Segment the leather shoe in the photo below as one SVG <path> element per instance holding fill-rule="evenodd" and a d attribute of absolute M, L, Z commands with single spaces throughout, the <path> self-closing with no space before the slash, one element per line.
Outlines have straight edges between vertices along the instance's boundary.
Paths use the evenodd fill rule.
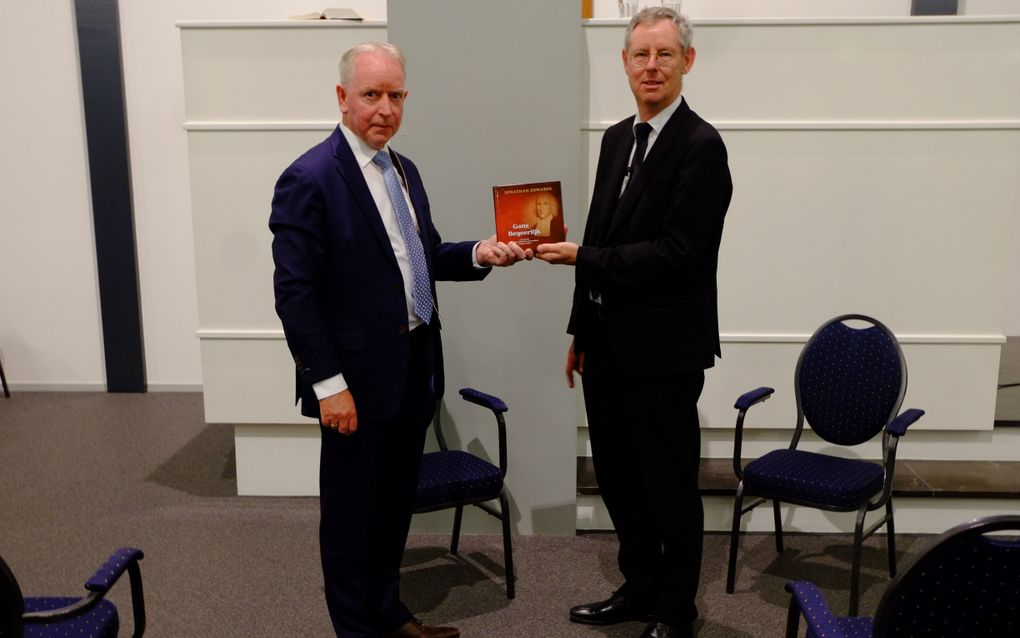
<path fill-rule="evenodd" d="M 459 638 L 460 634 L 459 630 L 454 627 L 438 627 L 426 626 L 419 620 L 413 618 L 397 629 L 387 634 L 385 638 Z"/>
<path fill-rule="evenodd" d="M 577 623 L 599 625 L 609 625 L 629 621 L 647 621 L 653 619 L 650 615 L 637 608 L 633 601 L 618 590 L 608 600 L 577 606 L 570 609 L 570 621 Z"/>
<path fill-rule="evenodd" d="M 693 634 L 690 625 L 687 625 L 682 627 L 661 622 L 652 622 L 645 629 L 640 638 L 692 638 Z"/>

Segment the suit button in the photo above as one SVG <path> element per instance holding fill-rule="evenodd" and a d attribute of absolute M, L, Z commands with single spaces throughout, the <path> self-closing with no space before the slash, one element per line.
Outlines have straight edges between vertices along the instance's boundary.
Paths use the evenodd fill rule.
<path fill-rule="evenodd" d="M 402 325 L 398 328 L 398 332 L 400 335 L 404 335 L 408 333 L 408 326 L 406 325 Z"/>

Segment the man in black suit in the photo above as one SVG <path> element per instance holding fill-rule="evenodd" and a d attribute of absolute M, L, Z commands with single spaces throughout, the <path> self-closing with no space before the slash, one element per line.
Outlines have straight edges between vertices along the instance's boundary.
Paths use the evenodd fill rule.
<path fill-rule="evenodd" d="M 458 637 L 456 628 L 426 627 L 412 616 L 399 597 L 399 570 L 409 527 L 426 430 L 442 392 L 442 354 L 435 280 L 481 280 L 492 266 L 508 266 L 526 255 L 517 245 L 497 243 L 494 236 L 481 242 L 443 243 L 432 223 L 429 204 L 417 167 L 387 145 L 400 126 L 406 96 L 403 55 L 395 45 L 369 42 L 346 51 L 340 63 L 340 83 L 336 89 L 343 121 L 328 138 L 301 156 L 284 171 L 276 186 L 269 223 L 272 230 L 276 308 L 297 367 L 297 391 L 303 415 L 319 419 L 321 427 L 320 484 L 320 545 L 327 605 L 336 633 L 344 638 Z"/>
<path fill-rule="evenodd" d="M 697 403 L 704 384 L 704 371 L 720 353 L 717 307 L 716 269 L 723 224 L 732 191 L 726 149 L 717 131 L 693 112 L 681 95 L 683 77 L 696 60 L 688 20 L 667 9 L 655 7 L 643 10 L 628 24 L 622 56 L 638 114 L 609 128 L 603 137 L 590 209 L 582 245 L 566 242 L 539 246 L 535 256 L 551 263 L 576 265 L 576 283 L 568 332 L 574 336 L 567 355 L 566 376 L 572 388 L 574 371 L 581 373 L 596 477 L 619 538 L 619 567 L 626 583 L 607 600 L 572 608 L 569 616 L 574 623 L 607 624 L 633 620 L 649 621 L 642 637 L 659 638 L 691 635 L 701 561 L 703 510 L 698 488 L 700 437 Z"/>

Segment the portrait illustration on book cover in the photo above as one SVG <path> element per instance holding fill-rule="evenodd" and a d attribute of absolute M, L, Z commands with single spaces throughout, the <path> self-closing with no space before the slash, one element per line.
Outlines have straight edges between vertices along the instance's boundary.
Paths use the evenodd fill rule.
<path fill-rule="evenodd" d="M 497 238 L 502 242 L 514 241 L 523 248 L 534 248 L 541 244 L 565 241 L 565 236 L 562 211 L 561 183 L 557 181 L 504 185 L 493 187 L 494 206 Z"/>

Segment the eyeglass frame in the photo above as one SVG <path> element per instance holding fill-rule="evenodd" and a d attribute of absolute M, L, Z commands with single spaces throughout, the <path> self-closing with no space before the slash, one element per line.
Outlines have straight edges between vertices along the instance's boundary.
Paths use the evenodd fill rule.
<path fill-rule="evenodd" d="M 627 54 L 628 62 L 629 66 L 638 69 L 646 68 L 650 63 L 654 56 L 657 66 L 664 68 L 672 68 L 678 65 L 684 57 L 684 51 L 677 52 L 669 49 L 653 52 L 641 51 Z M 661 57 L 663 53 L 667 53 L 672 57 L 673 61 L 668 63 L 663 63 L 663 58 Z M 636 55 L 643 55 L 647 58 L 641 63 L 635 60 Z"/>

